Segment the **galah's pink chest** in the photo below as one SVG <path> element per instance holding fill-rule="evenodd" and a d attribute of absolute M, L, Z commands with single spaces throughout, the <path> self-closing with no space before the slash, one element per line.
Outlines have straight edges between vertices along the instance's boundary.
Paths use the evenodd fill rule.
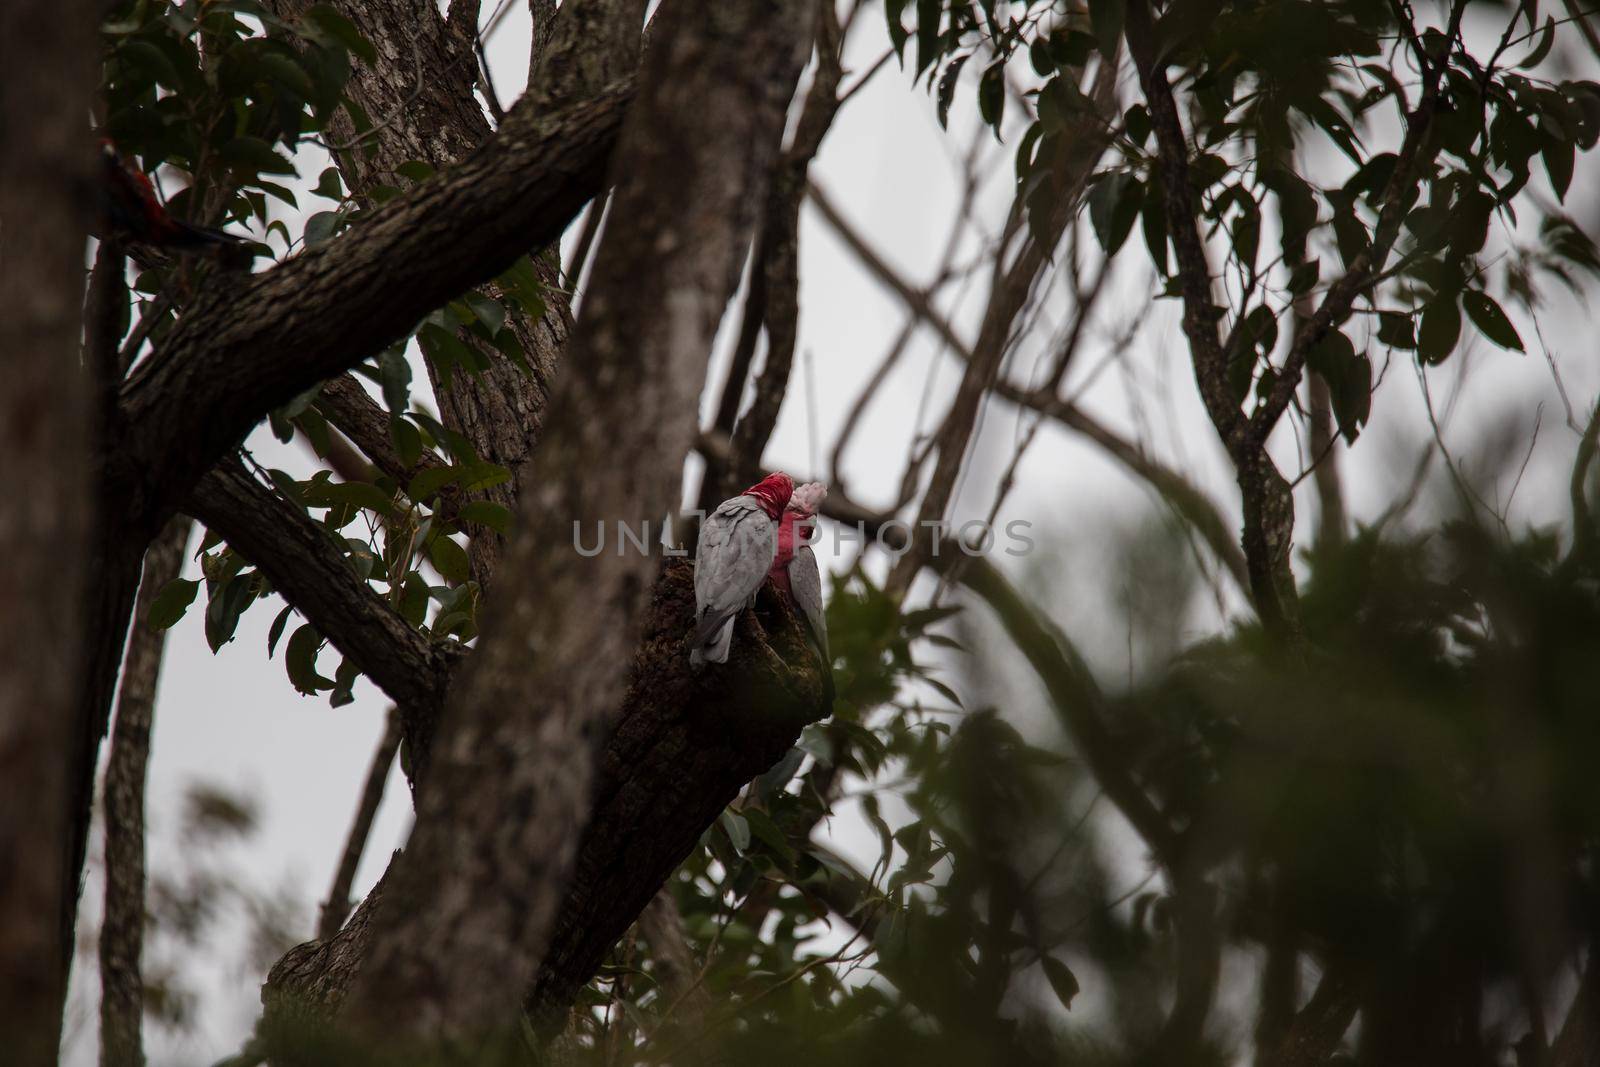
<path fill-rule="evenodd" d="M 777 586 L 785 593 L 791 592 L 787 567 L 794 557 L 798 537 L 804 537 L 803 528 L 797 525 L 795 513 L 786 511 L 780 522 L 777 538 L 777 551 L 769 575 Z"/>

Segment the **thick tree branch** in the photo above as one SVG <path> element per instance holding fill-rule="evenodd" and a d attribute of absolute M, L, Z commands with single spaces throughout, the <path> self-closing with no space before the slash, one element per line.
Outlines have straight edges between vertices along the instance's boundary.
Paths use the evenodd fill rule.
<path fill-rule="evenodd" d="M 1221 310 L 1215 303 L 1210 269 L 1198 223 L 1198 207 L 1189 174 L 1188 148 L 1178 109 L 1167 75 L 1165 61 L 1155 53 L 1156 43 L 1148 0 L 1129 0 L 1126 15 L 1127 43 L 1144 93 L 1156 138 L 1167 227 L 1175 254 L 1183 304 L 1182 329 L 1189 344 L 1201 398 L 1211 420 L 1237 464 L 1244 441 L 1244 417 L 1229 392 L 1226 376 L 1226 355 L 1217 331 Z"/>
<path fill-rule="evenodd" d="M 245 281 L 234 290 L 206 295 L 130 378 L 121 392 L 129 432 L 111 460 L 112 502 L 125 505 L 135 527 L 146 526 L 184 498 L 194 483 L 268 411 L 317 381 L 334 376 L 404 334 L 424 312 L 508 267 L 527 247 L 552 242 L 599 186 L 632 89 L 625 83 L 544 119 L 519 105 L 490 143 L 452 170 L 393 201 L 348 234 Z"/>
<path fill-rule="evenodd" d="M 363 0 L 348 12 L 378 46 L 379 62 L 357 68 L 345 92 L 368 114 L 389 116 L 360 149 L 339 154 L 340 168 L 352 190 L 362 194 L 379 184 L 406 186 L 409 182 L 398 170 L 415 159 L 441 170 L 458 163 L 489 138 L 492 130 L 473 94 L 476 78 L 471 37 L 463 38 L 466 16 L 453 6 L 448 24 L 435 7 L 406 0 Z M 550 393 L 571 328 L 569 300 L 552 250 L 531 246 L 531 267 L 542 288 L 543 309 L 510 310 L 504 321 L 524 359 L 518 361 L 462 328 L 457 338 L 477 351 L 486 366 L 479 374 L 451 373 L 430 358 L 425 362 L 443 423 L 466 438 L 480 458 L 512 471 L 512 479 L 473 493 L 511 510 L 523 489 L 519 475 L 542 430 Z M 639 53 L 643 0 L 580 0 L 535 13 L 534 44 L 552 57 L 541 76 L 532 79 L 520 107 L 541 114 L 594 95 L 610 82 L 634 75 Z M 469 552 L 473 579 L 487 592 L 500 561 L 505 539 L 491 527 L 471 526 Z M 343 140 L 355 139 L 354 123 L 337 115 L 331 131 Z M 309 6 L 306 0 L 276 0 L 280 10 L 299 11 Z M 480 287 L 482 295 L 495 300 L 502 294 L 492 285 Z"/>
<path fill-rule="evenodd" d="M 557 1025 L 575 995 L 593 976 L 604 957 L 741 788 L 783 756 L 806 724 L 826 714 L 823 674 L 798 615 L 769 588 L 759 596 L 756 611 L 740 618 L 729 664 L 710 673 L 690 670 L 682 641 L 694 615 L 693 568 L 687 560 L 668 560 L 654 588 L 643 637 L 636 651 L 626 697 L 599 763 L 593 813 L 578 848 L 573 877 L 561 904 L 544 961 L 531 984 L 527 1005 L 546 1030 Z M 297 1021 L 331 1016 L 345 1000 L 353 974 L 371 947 L 373 915 L 384 908 L 390 878 L 387 874 L 335 937 L 298 946 L 275 966 L 263 992 L 268 1030 L 292 1039 Z"/>
<path fill-rule="evenodd" d="M 143 1067 L 142 1022 L 144 1003 L 141 961 L 146 916 L 145 789 L 155 702 L 166 634 L 149 626 L 145 619 L 160 589 L 180 576 L 192 524 L 187 518 L 174 518 L 147 551 L 124 665 L 104 786 L 105 877 L 104 910 L 99 941 L 100 985 L 100 1062 L 103 1067 Z"/>
<path fill-rule="evenodd" d="M 1197 197 L 1190 180 L 1187 143 L 1163 57 L 1158 56 L 1148 0 L 1131 0 L 1126 11 L 1127 38 L 1156 136 L 1167 227 L 1175 254 L 1183 306 L 1182 323 L 1203 404 L 1234 465 L 1241 490 L 1244 514 L 1243 543 L 1256 610 L 1269 633 L 1291 637 L 1299 633 L 1297 589 L 1290 566 L 1294 511 L 1291 489 L 1265 452 L 1263 435 L 1256 437 L 1227 384 L 1227 353 L 1217 331 L 1221 309 L 1215 305 L 1211 274 L 1200 229 Z"/>
<path fill-rule="evenodd" d="M 569 362 L 526 483 L 538 488 L 523 498 L 501 585 L 510 592 L 491 600 L 482 639 L 444 720 L 411 841 L 393 877 L 391 905 L 376 915 L 377 934 L 346 1008 L 353 1025 L 380 1039 L 399 1040 L 405 1032 L 462 1054 L 495 1046 L 515 1035 L 517 993 L 545 953 L 589 808 L 598 745 L 618 704 L 649 589 L 650 560 L 642 553 L 579 556 L 571 550 L 573 523 L 632 521 L 664 515 L 676 504 L 681 460 L 694 439 L 693 412 L 713 334 L 738 274 L 801 62 L 809 24 L 798 2 L 711 6 L 672 1 L 646 59 L 639 97 L 619 147 L 612 221 L 599 248 Z"/>
<path fill-rule="evenodd" d="M 426 766 L 432 733 L 459 652 L 431 643 L 361 580 L 327 530 L 293 505 L 255 481 L 236 459 L 217 466 L 198 483 L 184 509 L 216 532 L 263 573 L 281 595 L 400 707 L 415 776 Z"/>

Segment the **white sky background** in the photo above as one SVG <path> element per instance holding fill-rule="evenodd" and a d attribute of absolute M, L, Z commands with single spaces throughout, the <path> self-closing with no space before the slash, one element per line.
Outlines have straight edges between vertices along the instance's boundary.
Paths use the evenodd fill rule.
<path fill-rule="evenodd" d="M 242 620 L 235 640 L 214 657 L 204 642 L 201 602 L 170 633 L 156 720 L 149 792 L 151 871 L 171 869 L 183 859 L 177 824 L 184 792 L 198 780 L 240 791 L 258 800 L 263 826 L 249 847 L 231 854 L 239 876 L 263 887 L 294 886 L 307 938 L 331 879 L 381 726 L 386 700 L 368 681 L 358 683 L 355 704 L 337 709 L 293 691 L 279 662 L 265 659 L 265 634 L 277 608 L 258 604 Z M 1047 424 L 1023 462 L 1000 521 L 1031 520 L 1041 551 L 1027 560 L 995 559 L 1026 584 L 1113 685 L 1132 668 L 1115 599 L 1123 579 L 1117 560 L 1128 533 L 1153 510 L 1150 494 L 1092 444 Z M 948 133 L 938 128 L 931 98 L 892 63 L 842 109 L 811 173 L 904 278 L 928 282 L 944 245 L 958 192 L 959 162 L 978 124 L 971 84 L 958 91 Z M 1231 471 L 1200 408 L 1172 300 L 1148 304 L 1153 276 L 1138 233 L 1132 235 L 1068 380 L 1068 393 L 1108 356 L 1128 325 L 1144 322 L 1132 346 L 1085 391 L 1083 406 L 1183 471 L 1237 515 Z M 861 267 L 808 205 L 801 216 L 801 320 L 794 379 L 765 462 L 799 474 L 811 472 L 813 451 L 825 462 L 851 403 L 905 323 L 905 311 Z M 1440 408 L 1463 368 L 1471 365 L 1470 386 L 1444 436 L 1459 460 L 1486 437 L 1503 411 L 1528 419 L 1542 402 L 1543 426 L 1512 512 L 1513 524 L 1564 521 L 1567 475 L 1576 444 L 1532 324 L 1507 303 L 1530 354 L 1504 353 L 1481 339 L 1429 376 Z M 898 487 L 912 434 L 941 417 L 961 369 L 921 330 L 856 436 L 845 470 L 852 498 L 876 507 L 890 501 Z M 1412 360 L 1397 353 L 1373 404 L 1369 429 L 1343 459 L 1348 504 L 1356 519 L 1375 517 L 1406 478 L 1427 429 Z M 197 1032 L 181 1042 L 148 1025 L 145 1035 L 153 1067 L 210 1063 L 237 1050 L 256 1017 L 261 974 L 194 958 L 196 984 L 204 987 Z M 1558 292 L 1539 322 L 1581 420 L 1600 387 L 1591 315 Z M 1020 429 L 1007 407 L 991 403 L 957 503 L 959 518 L 983 517 Z M 409 793 L 396 766 L 357 878 L 358 896 L 374 882 L 410 827 Z M 515 0 L 488 48 L 500 96 L 508 105 L 525 80 L 529 16 Z M 96 968 L 90 955 L 75 969 L 66 1063 L 95 1063 Z M 1013 662 L 992 667 L 1008 694 L 1003 706 L 1033 735 L 1049 735 L 1051 720 L 1026 666 Z M 1016 127 L 1003 147 L 987 140 L 988 178 L 975 208 L 988 234 L 998 233 L 1008 205 Z M 851 38 L 846 70 L 863 71 L 888 47 L 880 7 L 869 4 Z M 1567 207 L 1591 233 L 1595 229 L 1594 166 L 1581 156 Z M 300 445 L 283 446 L 263 426 L 249 441 L 263 465 L 308 470 Z M 973 337 L 986 294 L 986 271 L 947 312 L 965 337 Z M 839 848 L 863 858 L 875 852 L 875 838 L 858 832 L 845 808 L 833 822 Z M 1199 603 L 1178 626 L 1189 638 L 1214 628 L 1218 612 Z M 235 962 L 242 954 L 243 921 L 230 921 L 213 954 Z M 1042 343 L 1028 338 L 1011 363 L 1013 378 L 1026 381 Z M 1135 879 L 1142 873 L 1137 849 L 1113 834 L 1106 839 Z M 101 887 L 92 877 L 83 897 L 84 930 L 98 923 Z M 1281 430 L 1275 441 L 1284 471 L 1297 472 L 1292 436 Z M 313 148 L 300 159 L 302 176 L 314 183 L 326 160 Z M 815 379 L 816 445 L 808 433 L 807 362 Z M 1297 498 L 1302 532 L 1316 517 L 1308 483 Z M 728 347 L 724 335 L 705 407 L 714 406 Z M 849 561 L 828 558 L 826 536 L 818 556 L 837 572 Z M 306 213 L 329 206 L 303 196 Z M 1546 188 L 1537 162 L 1533 188 Z"/>

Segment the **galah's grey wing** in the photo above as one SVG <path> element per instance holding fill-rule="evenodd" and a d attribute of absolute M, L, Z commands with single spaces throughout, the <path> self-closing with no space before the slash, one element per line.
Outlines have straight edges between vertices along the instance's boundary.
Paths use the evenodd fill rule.
<path fill-rule="evenodd" d="M 806 618 L 825 665 L 831 666 L 822 596 L 822 586 L 818 564 L 810 546 L 802 543 L 797 548 L 788 568 L 792 596 Z"/>
<path fill-rule="evenodd" d="M 722 504 L 702 525 L 697 554 L 695 584 L 698 622 L 692 643 L 697 647 L 706 643 L 724 623 L 739 612 L 759 588 L 772 564 L 777 548 L 776 526 L 752 497 L 739 497 Z"/>

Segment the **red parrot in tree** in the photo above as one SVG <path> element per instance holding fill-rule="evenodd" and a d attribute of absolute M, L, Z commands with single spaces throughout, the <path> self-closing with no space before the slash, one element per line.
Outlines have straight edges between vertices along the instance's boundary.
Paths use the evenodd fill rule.
<path fill-rule="evenodd" d="M 237 247 L 250 244 L 246 239 L 217 230 L 191 224 L 172 216 L 160 202 L 151 183 L 145 174 L 120 156 L 111 141 L 102 138 L 102 204 L 104 218 L 102 236 L 119 236 L 129 241 L 166 249 L 190 251 Z"/>
<path fill-rule="evenodd" d="M 779 471 L 718 506 L 701 524 L 697 548 L 695 576 L 696 623 L 691 642 L 690 662 L 697 667 L 707 662 L 725 663 L 729 654 L 734 621 L 739 612 L 749 605 L 771 567 L 777 551 L 779 522 L 795 488 L 791 478 Z"/>
<path fill-rule="evenodd" d="M 813 482 L 800 485 L 794 491 L 780 521 L 776 553 L 769 574 L 775 585 L 789 596 L 805 617 L 821 661 L 831 670 L 819 567 L 809 541 L 818 509 L 828 493 L 825 485 Z"/>

